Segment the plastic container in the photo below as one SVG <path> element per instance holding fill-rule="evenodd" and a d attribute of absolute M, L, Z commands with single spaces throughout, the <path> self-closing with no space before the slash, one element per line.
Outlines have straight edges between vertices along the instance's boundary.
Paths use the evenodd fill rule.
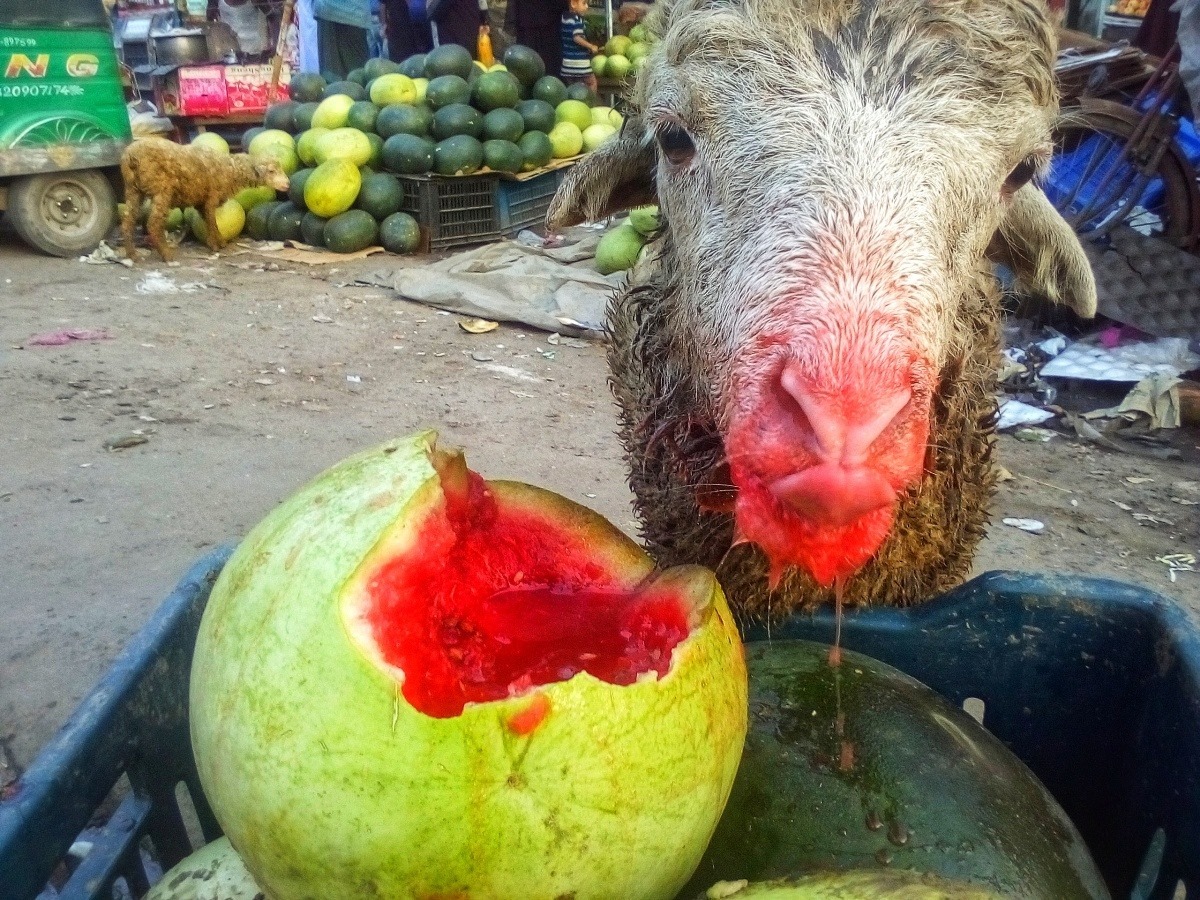
<path fill-rule="evenodd" d="M 557 169 L 523 180 L 511 180 L 492 173 L 456 177 L 418 176 L 398 176 L 405 186 L 405 199 L 402 209 L 415 217 L 428 239 L 428 250 L 436 251 L 486 242 L 515 235 L 522 229 L 540 224 L 544 219 L 556 190 L 566 173 L 566 169 Z"/>
<path fill-rule="evenodd" d="M 989 573 L 918 609 L 869 609 L 847 616 L 844 645 L 899 667 L 971 711 L 983 710 L 984 722 L 1031 767 L 1071 815 L 1087 840 L 1117 900 L 1174 900 L 1182 882 L 1188 897 L 1200 897 L 1200 631 L 1179 606 L 1145 590 L 1107 580 Z M 193 850 L 178 802 L 186 787 L 205 841 L 221 833 L 199 787 L 188 735 L 187 696 L 192 647 L 211 586 L 229 550 L 210 553 L 194 567 L 0 804 L 0 900 L 33 900 L 123 773 L 132 787 L 58 897 L 70 900 L 107 899 L 120 878 L 134 898 L 142 896 L 147 882 L 137 845 L 147 837 L 165 869 Z M 770 639 L 805 638 L 828 641 L 832 635 L 831 616 L 797 617 L 771 630 Z M 749 640 L 769 639 L 765 630 L 747 634 Z"/>
<path fill-rule="evenodd" d="M 397 176 L 405 187 L 405 198 L 401 209 L 414 216 L 428 239 L 428 251 L 437 251 L 499 239 L 502 235 L 497 220 L 494 199 L 499 181 L 499 176 L 487 174 L 446 178 L 423 176 Z"/>
<path fill-rule="evenodd" d="M 500 228 L 504 235 L 511 236 L 524 229 L 537 226 L 543 223 L 555 193 L 565 177 L 567 169 L 557 169 L 524 181 L 501 180 L 499 184 L 496 199 Z"/>

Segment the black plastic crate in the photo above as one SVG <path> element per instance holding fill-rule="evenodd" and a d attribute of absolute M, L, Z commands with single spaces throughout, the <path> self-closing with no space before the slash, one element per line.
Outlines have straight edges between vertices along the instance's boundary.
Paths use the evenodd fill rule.
<path fill-rule="evenodd" d="M 1103 579 L 989 573 L 919 608 L 851 611 L 843 632 L 844 645 L 904 670 L 957 704 L 983 701 L 985 724 L 1031 767 L 1078 825 L 1117 900 L 1173 900 L 1181 883 L 1189 897 L 1200 897 L 1200 630 L 1180 606 L 1147 590 Z M 65 900 L 106 900 L 120 878 L 135 898 L 147 889 L 138 844 L 148 837 L 164 869 L 192 851 L 177 797 L 180 784 L 189 789 L 205 841 L 220 834 L 198 782 L 189 739 L 187 700 L 192 649 L 208 594 L 231 549 L 225 548 L 200 559 L 0 804 L 0 900 L 33 900 L 123 773 L 132 788 L 60 895 Z M 825 611 L 746 635 L 748 640 L 799 638 L 830 641 L 833 616 Z"/>
<path fill-rule="evenodd" d="M 435 251 L 494 240 L 503 236 L 499 226 L 495 202 L 499 176 L 487 174 L 452 178 L 441 178 L 425 176 L 399 176 L 405 188 L 405 198 L 402 209 L 414 216 L 428 238 L 428 250 Z"/>
<path fill-rule="evenodd" d="M 567 170 L 563 168 L 547 172 L 525 180 L 512 180 L 490 173 L 450 178 L 431 176 L 398 176 L 406 189 L 402 209 L 416 218 L 426 238 L 428 251 L 437 251 L 496 240 L 514 235 L 523 229 L 538 225 L 544 220 L 552 199 Z"/>

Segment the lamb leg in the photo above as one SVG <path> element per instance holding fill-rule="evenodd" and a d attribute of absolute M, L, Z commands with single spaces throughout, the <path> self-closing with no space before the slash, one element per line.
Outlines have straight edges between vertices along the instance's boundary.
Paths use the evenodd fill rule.
<path fill-rule="evenodd" d="M 216 211 L 220 204 L 213 197 L 205 201 L 203 213 L 206 226 L 206 243 L 212 251 L 217 252 L 223 248 L 224 242 L 217 226 Z"/>
<path fill-rule="evenodd" d="M 122 219 L 121 228 L 126 256 L 130 259 L 136 261 L 137 257 L 134 245 L 134 231 L 143 200 L 142 194 L 134 187 L 126 187 L 125 208 Z"/>
<path fill-rule="evenodd" d="M 173 259 L 173 249 L 166 237 L 166 223 L 170 210 L 171 205 L 167 197 L 157 196 L 152 199 L 150 214 L 147 221 L 146 228 L 147 236 L 150 243 L 164 261 L 169 262 Z"/>

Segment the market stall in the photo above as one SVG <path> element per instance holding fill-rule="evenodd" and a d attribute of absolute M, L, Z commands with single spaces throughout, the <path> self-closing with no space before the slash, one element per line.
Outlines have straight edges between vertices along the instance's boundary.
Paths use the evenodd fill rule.
<path fill-rule="evenodd" d="M 245 127 L 262 123 L 266 108 L 281 88 L 285 93 L 292 69 L 288 59 L 288 41 L 278 42 L 280 30 L 286 34 L 289 4 L 282 0 L 245 4 L 243 18 L 253 14 L 259 17 L 247 27 L 240 18 L 232 23 L 210 17 L 207 0 L 178 0 L 119 0 L 116 6 L 116 31 L 123 59 L 141 96 L 153 101 L 159 112 L 172 121 L 180 138 L 214 128 L 232 136 Z M 277 43 L 284 54 L 276 76 L 272 62 Z"/>
<path fill-rule="evenodd" d="M 216 217 L 225 241 L 241 235 L 340 253 L 359 253 L 377 245 L 394 252 L 440 251 L 517 236 L 523 230 L 540 226 L 567 171 L 578 159 L 618 134 L 622 114 L 600 103 L 584 83 L 568 86 L 546 71 L 544 62 L 530 47 L 508 46 L 501 61 L 487 68 L 461 46 L 449 44 L 399 62 L 375 57 L 340 82 L 328 83 L 316 73 L 300 73 L 290 79 L 289 98 L 269 105 L 260 126 L 249 128 L 240 139 L 253 156 L 274 159 L 292 181 L 286 197 L 264 187 L 244 191 L 228 203 L 225 219 Z M 183 224 L 196 219 L 182 210 L 176 220 Z"/>

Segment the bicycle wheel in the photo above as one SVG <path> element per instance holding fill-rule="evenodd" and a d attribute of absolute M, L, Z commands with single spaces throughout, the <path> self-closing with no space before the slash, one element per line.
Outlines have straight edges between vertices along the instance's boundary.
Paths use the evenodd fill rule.
<path fill-rule="evenodd" d="M 1164 126 L 1154 129 L 1139 128 L 1142 117 L 1135 109 L 1108 101 L 1086 99 L 1063 120 L 1056 132 L 1056 151 L 1044 188 L 1049 198 L 1082 238 L 1100 239 L 1119 223 L 1189 250 L 1196 242 L 1200 204 L 1195 171 Z"/>

